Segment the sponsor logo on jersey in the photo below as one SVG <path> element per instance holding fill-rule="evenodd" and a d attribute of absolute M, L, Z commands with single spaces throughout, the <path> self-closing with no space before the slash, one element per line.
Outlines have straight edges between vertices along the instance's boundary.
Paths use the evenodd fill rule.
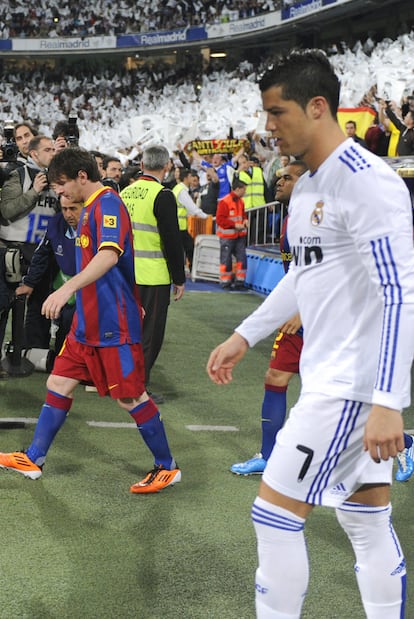
<path fill-rule="evenodd" d="M 109 215 L 104 215 L 103 222 L 103 226 L 109 228 L 116 228 L 117 226 L 117 216 Z"/>
<path fill-rule="evenodd" d="M 339 483 L 331 489 L 330 493 L 332 494 L 339 495 L 347 495 L 348 493 L 348 491 L 343 483 Z"/>
<path fill-rule="evenodd" d="M 314 209 L 311 215 L 311 223 L 313 226 L 317 226 L 321 224 L 323 219 L 323 210 L 324 202 L 320 199 L 316 204 Z"/>
<path fill-rule="evenodd" d="M 323 258 L 323 254 L 321 246 L 321 237 L 317 236 L 307 235 L 299 238 L 300 245 L 291 245 L 292 259 L 297 266 L 308 266 L 312 264 L 317 264 L 322 262 Z"/>

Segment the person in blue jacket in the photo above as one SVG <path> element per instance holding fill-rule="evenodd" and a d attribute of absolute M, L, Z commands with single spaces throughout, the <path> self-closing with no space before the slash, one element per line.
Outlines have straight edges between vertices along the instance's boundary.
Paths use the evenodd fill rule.
<path fill-rule="evenodd" d="M 40 242 L 33 255 L 28 272 L 23 278 L 21 284 L 16 290 L 16 295 L 23 295 L 30 296 L 34 288 L 47 276 L 51 262 L 52 266 L 53 279 L 51 287 L 56 290 L 69 278 L 76 274 L 75 253 L 75 245 L 76 231 L 83 207 L 83 203 L 73 203 L 61 195 L 60 202 L 60 210 L 55 216 L 51 218 L 44 236 Z M 73 296 L 63 309 L 58 320 L 58 328 L 55 338 L 55 354 L 58 353 L 70 328 L 75 308 L 75 300 Z M 48 359 L 48 365 L 53 365 L 54 353 Z M 51 370 L 51 366 L 45 369 Z"/>

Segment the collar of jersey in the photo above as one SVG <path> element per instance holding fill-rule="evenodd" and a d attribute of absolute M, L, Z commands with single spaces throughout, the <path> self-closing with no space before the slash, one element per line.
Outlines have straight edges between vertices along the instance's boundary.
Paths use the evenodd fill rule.
<path fill-rule="evenodd" d="M 107 186 L 103 186 L 96 191 L 85 201 L 84 206 L 85 207 L 89 206 L 101 193 L 108 190 L 108 188 Z"/>

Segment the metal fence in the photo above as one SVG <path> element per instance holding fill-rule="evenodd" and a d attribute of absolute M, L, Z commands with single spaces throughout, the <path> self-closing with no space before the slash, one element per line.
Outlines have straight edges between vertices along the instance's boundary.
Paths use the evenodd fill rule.
<path fill-rule="evenodd" d="M 251 208 L 246 211 L 248 217 L 249 225 L 247 241 L 247 246 L 255 246 L 274 245 L 278 246 L 285 213 L 282 206 L 279 202 L 273 201 L 258 207 Z"/>

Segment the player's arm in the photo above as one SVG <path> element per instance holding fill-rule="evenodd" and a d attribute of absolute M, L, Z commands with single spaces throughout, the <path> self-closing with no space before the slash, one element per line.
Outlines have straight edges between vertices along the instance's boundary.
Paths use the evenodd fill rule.
<path fill-rule="evenodd" d="M 283 323 L 297 312 L 296 299 L 293 290 L 294 270 L 286 275 L 255 312 L 245 319 L 228 339 L 213 350 L 207 364 L 207 372 L 213 382 L 220 384 L 228 384 L 232 379 L 232 372 L 234 367 L 243 357 L 249 347 L 273 333 L 279 325 Z"/>
<path fill-rule="evenodd" d="M 272 334 L 294 316 L 298 313 L 298 309 L 296 297 L 294 290 L 295 276 L 295 270 L 291 268 L 259 307 L 236 328 L 236 332 L 244 338 L 248 343 L 250 347 Z"/>
<path fill-rule="evenodd" d="M 349 200 L 346 207 L 349 228 L 362 263 L 361 268 L 365 268 L 383 300 L 380 331 L 382 335 L 379 344 L 377 375 L 372 395 L 372 407 L 365 429 L 364 446 L 374 460 L 392 458 L 403 446 L 403 423 L 400 411 L 410 403 L 410 380 L 414 349 L 414 335 L 412 327 L 414 320 L 414 284 L 412 276 L 414 269 L 411 202 L 408 190 L 401 179 L 395 174 L 377 174 L 375 170 L 368 170 L 361 178 L 364 184 L 358 188 L 358 197 L 354 192 L 355 200 Z"/>
<path fill-rule="evenodd" d="M 117 264 L 120 251 L 114 245 L 113 247 L 106 245 L 100 249 L 84 269 L 74 276 L 53 293 L 47 297 L 42 307 L 42 314 L 49 319 L 54 319 L 58 317 L 62 308 L 73 294 L 77 291 L 89 285 L 99 279 L 113 267 Z"/>

